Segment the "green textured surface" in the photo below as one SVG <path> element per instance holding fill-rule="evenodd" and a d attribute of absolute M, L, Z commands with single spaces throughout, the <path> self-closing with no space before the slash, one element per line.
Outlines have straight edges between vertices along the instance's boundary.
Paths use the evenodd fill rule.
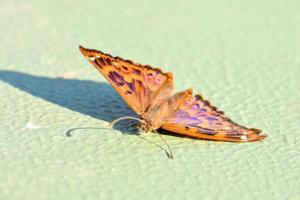
<path fill-rule="evenodd" d="M 70 1 L 22 1 L 2 0 L 0 7 L 1 16 L 0 21 L 0 92 L 0 199 L 136 199 L 281 199 L 300 200 L 300 94 L 299 90 L 300 60 L 300 4 L 299 0 L 211 1 L 117 1 L 85 1 L 81 4 Z M 175 160 L 168 160 L 164 152 L 152 142 L 165 147 L 157 136 L 144 134 L 140 137 L 133 134 L 123 134 L 117 130 L 105 129 L 112 119 L 131 113 L 125 104 L 97 72 L 85 60 L 78 51 L 79 44 L 143 63 L 161 67 L 166 71 L 173 71 L 177 91 L 193 86 L 195 92 L 200 92 L 215 105 L 226 112 L 229 117 L 245 125 L 261 129 L 270 136 L 262 142 L 242 144 L 224 143 L 165 136 L 174 151 Z M 91 127 L 100 129 L 87 129 L 74 131 L 70 137 L 66 137 L 66 130 L 77 127 Z"/>

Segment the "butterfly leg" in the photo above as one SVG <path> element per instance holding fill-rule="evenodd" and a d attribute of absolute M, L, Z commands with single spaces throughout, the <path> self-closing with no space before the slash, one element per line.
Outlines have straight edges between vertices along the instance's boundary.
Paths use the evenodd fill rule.
<path fill-rule="evenodd" d="M 169 152 L 166 152 L 169 159 L 173 159 L 173 154 L 171 148 L 167 142 L 162 136 L 162 135 L 155 130 L 152 130 L 153 133 L 157 134 L 166 145 L 168 148 Z"/>

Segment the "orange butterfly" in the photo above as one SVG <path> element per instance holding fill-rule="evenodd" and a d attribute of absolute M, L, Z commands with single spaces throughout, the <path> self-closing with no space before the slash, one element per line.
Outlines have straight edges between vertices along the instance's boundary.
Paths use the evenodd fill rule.
<path fill-rule="evenodd" d="M 253 128 L 249 129 L 236 123 L 224 116 L 224 113 L 213 106 L 200 95 L 193 96 L 191 88 L 173 95 L 173 78 L 171 73 L 163 73 L 160 69 L 145 65 L 135 63 L 129 60 L 125 60 L 119 57 L 114 57 L 97 50 L 87 49 L 80 46 L 79 48 L 81 52 L 89 61 L 110 83 L 126 102 L 133 111 L 137 113 L 140 117 L 139 121 L 141 121 L 140 128 L 145 131 L 155 131 L 160 128 L 185 136 L 201 139 L 236 142 L 249 142 L 263 140 L 267 136 L 261 133 L 261 131 Z M 136 119 L 132 117 L 123 117 L 114 121 L 114 123 L 122 119 Z"/>

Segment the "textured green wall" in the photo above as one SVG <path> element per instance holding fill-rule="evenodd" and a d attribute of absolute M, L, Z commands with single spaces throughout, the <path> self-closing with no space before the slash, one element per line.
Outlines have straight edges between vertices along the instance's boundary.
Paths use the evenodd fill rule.
<path fill-rule="evenodd" d="M 0 111 L 0 199 L 36 199 L 40 200 L 49 199 L 201 199 L 281 199 L 300 200 L 300 81 L 300 2 L 296 0 L 276 0 L 182 1 L 91 1 L 87 0 L 80 4 L 70 0 L 37 1 L 1 0 L 0 9 Z M 193 86 L 195 92 L 200 92 L 233 119 L 247 126 L 259 128 L 270 136 L 265 140 L 257 143 L 238 144 L 196 140 L 171 136 L 164 136 L 174 151 L 175 160 L 168 160 L 163 150 L 155 145 L 164 146 L 157 135 L 147 134 L 138 136 L 133 133 L 123 134 L 119 131 L 105 128 L 112 119 L 132 113 L 104 79 L 87 63 L 78 50 L 79 44 L 143 63 L 161 67 L 166 71 L 173 71 L 177 91 Z M 91 127 L 74 131 L 69 135 L 65 134 L 69 128 Z M 127 129 L 124 124 L 117 129 Z"/>

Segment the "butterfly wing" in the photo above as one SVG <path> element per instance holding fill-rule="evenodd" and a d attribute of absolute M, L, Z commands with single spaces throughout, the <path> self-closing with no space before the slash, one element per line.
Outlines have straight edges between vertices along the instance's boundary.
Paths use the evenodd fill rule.
<path fill-rule="evenodd" d="M 110 83 L 114 88 L 132 109 L 139 115 L 143 114 L 150 105 L 150 104 L 157 103 L 166 99 L 171 95 L 173 86 L 173 78 L 171 73 L 163 73 L 160 69 L 151 67 L 147 65 L 143 65 L 127 60 L 125 60 L 119 57 L 114 57 L 110 55 L 97 50 L 87 49 L 80 46 L 79 48 L 81 52 L 89 61 Z"/>
<path fill-rule="evenodd" d="M 250 129 L 240 125 L 225 117 L 223 112 L 218 110 L 207 101 L 203 99 L 201 95 L 192 96 L 192 90 L 188 90 L 185 92 L 181 93 L 180 98 L 177 98 L 179 102 L 179 106 L 176 106 L 177 109 L 164 120 L 164 123 L 161 128 L 169 131 L 177 133 L 183 135 L 201 139 L 216 140 L 222 141 L 241 142 L 247 142 L 261 140 L 267 136 L 262 134 L 260 135 L 261 131 L 257 129 Z"/>

